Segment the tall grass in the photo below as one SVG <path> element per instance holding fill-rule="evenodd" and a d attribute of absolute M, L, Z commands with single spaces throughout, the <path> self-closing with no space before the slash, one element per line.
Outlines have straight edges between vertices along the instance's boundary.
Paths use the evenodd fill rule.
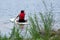
<path fill-rule="evenodd" d="M 12 32 L 11 32 L 9 37 L 5 35 L 6 36 L 2 36 L 0 33 L 0 40 L 23 40 L 23 38 L 20 34 L 19 31 L 20 30 L 15 28 L 17 27 L 13 27 Z"/>
<path fill-rule="evenodd" d="M 22 38 L 20 34 L 19 29 L 15 29 L 17 28 L 15 26 L 12 30 L 11 34 L 10 35 L 9 39 L 14 40 L 22 40 Z"/>
<path fill-rule="evenodd" d="M 52 29 L 51 29 L 53 25 L 52 26 L 53 22 L 53 15 L 52 14 L 48 12 L 48 14 L 47 15 L 40 12 L 39 15 L 40 19 L 39 20 L 42 20 L 43 25 L 42 23 L 42 25 L 44 26 L 40 26 L 41 24 L 40 25 L 41 21 L 40 23 L 38 20 L 38 17 L 35 13 L 33 17 L 29 16 L 30 26 L 29 33 L 30 31 L 31 38 L 28 38 L 24 39 L 22 35 L 21 35 L 19 31 L 20 31 L 20 29 L 15 27 L 15 25 L 13 28 L 11 32 L 9 37 L 5 36 L 7 35 L 3 36 L 2 36 L 0 32 L 0 40 L 60 40 L 60 36 L 59 35 L 55 36 L 56 35 L 51 36 L 51 33 Z M 44 31 L 41 32 L 41 27 L 44 27 Z M 25 36 L 24 35 L 24 37 L 25 37 Z"/>
<path fill-rule="evenodd" d="M 40 33 L 41 29 L 41 27 L 39 23 L 40 23 L 38 20 L 37 15 L 35 14 L 33 18 L 30 16 L 29 17 L 31 29 L 30 28 L 30 33 L 32 36 L 32 37 L 34 40 L 42 38 L 44 40 L 49 40 L 51 34 L 50 34 L 53 21 L 53 16 L 49 13 L 46 14 L 48 15 L 42 15 L 45 13 L 40 13 L 40 15 L 41 19 L 38 19 L 43 21 L 41 22 L 44 24 L 42 24 L 44 28 L 44 32 L 41 34 L 44 34 L 43 38 Z"/>

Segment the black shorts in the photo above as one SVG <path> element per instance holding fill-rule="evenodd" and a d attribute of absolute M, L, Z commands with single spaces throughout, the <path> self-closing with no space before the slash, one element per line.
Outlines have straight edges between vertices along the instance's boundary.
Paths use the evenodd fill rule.
<path fill-rule="evenodd" d="M 18 22 L 26 22 L 26 20 L 22 19 L 21 21 L 19 18 Z"/>

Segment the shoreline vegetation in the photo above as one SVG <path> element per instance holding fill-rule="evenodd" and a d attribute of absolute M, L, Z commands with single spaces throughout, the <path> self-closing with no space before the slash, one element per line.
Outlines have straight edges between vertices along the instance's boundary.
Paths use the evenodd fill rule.
<path fill-rule="evenodd" d="M 54 25 L 54 16 L 53 16 L 53 12 L 52 12 L 53 10 L 50 10 L 49 12 L 47 8 L 47 6 L 46 3 L 42 0 L 42 2 L 43 3 L 46 10 L 46 12 L 44 12 L 44 13 L 40 12 L 40 13 L 38 13 L 39 14 L 39 19 L 38 19 L 38 15 L 34 14 L 33 17 L 31 15 L 28 16 L 29 17 L 29 21 L 30 21 L 30 29 L 26 29 L 26 31 L 29 31 L 30 35 L 32 36 L 30 38 L 28 38 L 28 35 L 27 38 L 24 38 L 26 35 L 24 37 L 20 34 L 20 29 L 19 28 L 18 29 L 16 28 L 17 26 L 14 25 L 13 29 L 12 29 L 12 32 L 11 32 L 9 37 L 6 36 L 6 35 L 4 36 L 1 35 L 1 33 L 0 33 L 0 40 L 60 40 L 60 29 L 58 29 L 58 31 L 55 31 L 52 29 L 52 26 Z M 51 9 L 53 9 L 52 4 L 51 4 Z M 40 22 L 39 21 L 42 21 L 42 23 Z M 27 32 L 25 34 L 27 34 Z M 40 20 L 38 21 L 38 20 Z M 42 28 L 42 27 L 44 27 Z M 42 25 L 41 25 L 42 24 Z"/>
<path fill-rule="evenodd" d="M 60 40 L 60 28 L 57 32 L 51 29 L 53 25 L 51 25 L 55 23 L 53 23 L 54 19 L 53 21 L 53 15 L 51 13 L 47 13 L 47 16 L 45 13 L 43 16 L 43 13 L 39 13 L 40 18 L 43 24 L 42 24 L 44 28 L 43 32 L 41 29 L 43 29 L 40 27 L 42 27 L 40 23 L 39 25 L 40 21 L 39 23 L 38 18 L 36 14 L 34 14 L 34 17 L 29 16 L 30 25 L 30 29 L 28 29 L 25 30 L 28 31 L 29 30 L 29 32 L 31 36 L 29 39 L 27 35 L 27 38 L 24 38 L 26 35 L 23 37 L 20 33 L 20 29 L 18 28 L 16 28 L 15 24 L 14 26 L 11 33 L 10 32 L 10 36 L 8 38 L 6 35 L 2 37 L 1 32 L 0 35 L 0 40 Z M 27 33 L 26 32 L 26 34 L 27 34 Z"/>

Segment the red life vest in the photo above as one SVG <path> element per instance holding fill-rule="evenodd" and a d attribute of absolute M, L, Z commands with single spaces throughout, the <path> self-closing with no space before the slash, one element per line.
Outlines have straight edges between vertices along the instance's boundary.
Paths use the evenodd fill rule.
<path fill-rule="evenodd" d="M 25 13 L 21 13 L 20 12 L 19 17 L 20 20 L 24 20 L 25 16 Z"/>

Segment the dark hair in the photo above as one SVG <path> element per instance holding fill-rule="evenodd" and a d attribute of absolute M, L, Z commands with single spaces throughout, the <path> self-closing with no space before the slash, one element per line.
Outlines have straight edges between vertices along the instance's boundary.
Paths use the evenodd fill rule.
<path fill-rule="evenodd" d="M 21 10 L 21 13 L 24 13 L 24 10 Z"/>

